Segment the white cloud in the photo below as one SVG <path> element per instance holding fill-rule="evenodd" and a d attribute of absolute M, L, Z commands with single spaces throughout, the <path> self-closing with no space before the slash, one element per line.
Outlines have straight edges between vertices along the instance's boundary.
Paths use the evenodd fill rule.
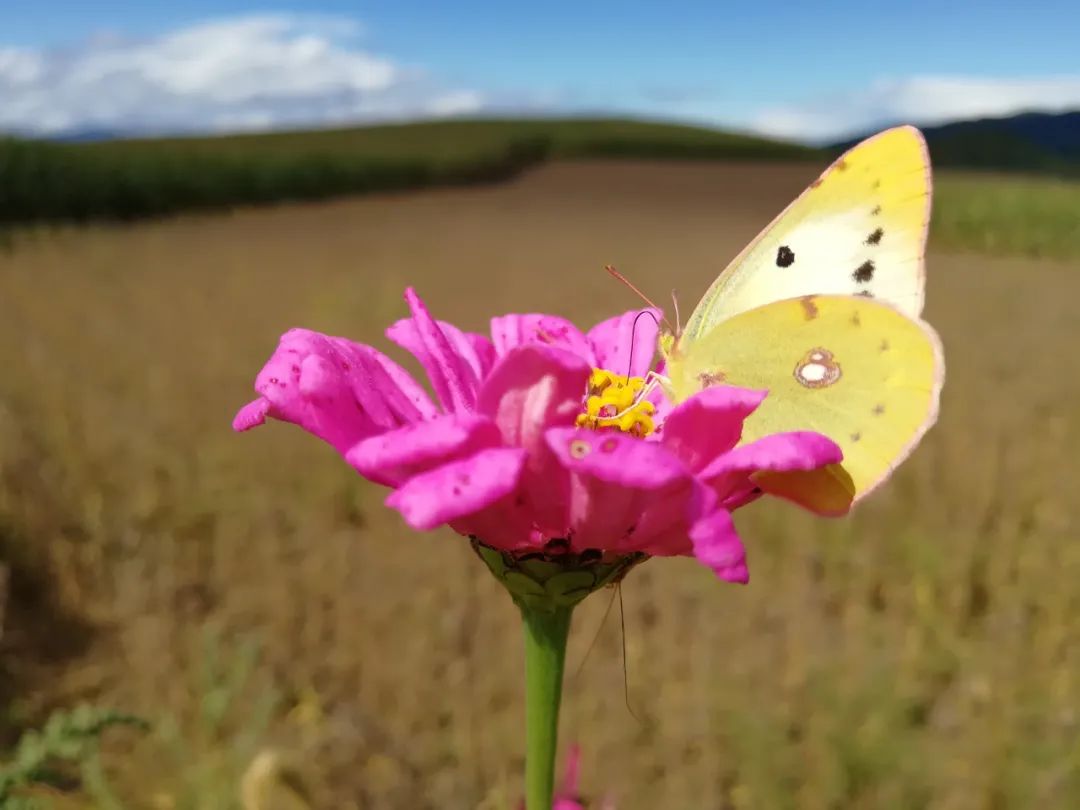
<path fill-rule="evenodd" d="M 1080 75 L 1025 79 L 985 78 L 954 76 L 929 76 L 878 80 L 864 90 L 811 102 L 764 109 L 751 120 L 752 128 L 764 134 L 812 142 L 833 140 L 896 123 L 932 124 L 972 118 L 1003 116 L 1030 110 L 1061 111 L 1080 107 Z"/>
<path fill-rule="evenodd" d="M 100 35 L 69 49 L 0 48 L 0 130 L 46 135 L 85 130 L 161 133 L 248 130 L 423 116 L 455 115 L 482 109 L 486 99 L 474 90 L 442 86 L 420 69 L 407 67 L 358 47 L 359 26 L 353 21 L 335 17 L 281 14 L 248 16 L 213 20 L 142 40 Z"/>
<path fill-rule="evenodd" d="M 42 61 L 38 54 L 25 49 L 9 48 L 0 48 L 0 76 L 5 77 L 12 86 L 24 85 L 34 82 L 41 76 L 44 68 Z"/>
<path fill-rule="evenodd" d="M 451 92 L 434 98 L 428 105 L 428 110 L 431 115 L 444 116 L 461 115 L 477 111 L 483 107 L 484 99 L 482 95 L 475 91 L 464 90 Z"/>

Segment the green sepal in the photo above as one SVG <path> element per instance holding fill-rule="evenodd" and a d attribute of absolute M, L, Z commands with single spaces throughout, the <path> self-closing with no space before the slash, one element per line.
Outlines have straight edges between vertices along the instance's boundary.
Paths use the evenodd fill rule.
<path fill-rule="evenodd" d="M 633 567 L 647 558 L 646 554 L 639 552 L 617 556 L 606 555 L 593 551 L 579 553 L 533 553 L 517 556 L 485 545 L 476 538 L 471 538 L 473 549 L 493 574 L 504 585 L 517 605 L 534 610 L 551 611 L 576 605 L 592 592 L 620 580 Z"/>

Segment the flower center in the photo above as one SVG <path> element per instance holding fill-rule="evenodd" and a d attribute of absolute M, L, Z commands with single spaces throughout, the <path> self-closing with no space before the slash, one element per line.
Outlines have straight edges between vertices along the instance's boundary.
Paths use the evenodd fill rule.
<path fill-rule="evenodd" d="M 585 412 L 578 415 L 576 422 L 578 426 L 596 430 L 614 428 L 641 438 L 655 430 L 652 415 L 655 410 L 654 404 L 646 400 L 635 401 L 645 386 L 645 378 L 624 376 L 602 369 L 594 369 L 590 376 L 585 404 Z"/>

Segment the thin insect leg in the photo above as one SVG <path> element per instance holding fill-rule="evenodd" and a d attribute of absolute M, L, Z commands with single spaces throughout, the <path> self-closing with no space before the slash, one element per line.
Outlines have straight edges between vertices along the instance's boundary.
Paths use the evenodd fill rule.
<path fill-rule="evenodd" d="M 646 385 L 643 391 L 643 396 L 653 391 L 657 385 L 671 385 L 670 378 L 655 371 L 651 370 L 644 377 Z"/>
<path fill-rule="evenodd" d="M 616 419 L 620 418 L 631 411 L 642 403 L 658 386 L 670 383 L 670 379 L 651 370 L 645 376 L 645 384 L 642 389 L 631 404 L 626 408 L 610 417 L 604 417 L 608 419 Z"/>
<path fill-rule="evenodd" d="M 574 675 L 575 680 L 580 676 L 589 657 L 598 640 L 600 634 L 613 607 L 616 595 L 617 585 L 615 590 L 614 590 L 592 640 Z"/>
<path fill-rule="evenodd" d="M 618 593 L 620 608 L 620 623 L 622 635 L 622 655 L 624 682 L 624 698 L 626 707 L 630 715 L 640 724 L 643 724 L 640 718 L 634 711 L 630 702 L 629 689 L 628 666 L 626 642 L 626 636 L 625 613 L 620 582 L 616 586 Z"/>

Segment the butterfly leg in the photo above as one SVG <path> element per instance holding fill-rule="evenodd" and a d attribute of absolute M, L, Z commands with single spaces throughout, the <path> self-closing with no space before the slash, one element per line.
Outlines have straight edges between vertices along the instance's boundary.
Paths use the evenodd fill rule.
<path fill-rule="evenodd" d="M 650 370 L 645 377 L 645 384 L 639 396 L 636 401 L 640 402 L 648 398 L 657 387 L 661 387 L 666 392 L 670 391 L 671 382 L 670 378 L 657 372 Z"/>
<path fill-rule="evenodd" d="M 646 401 L 649 396 L 658 386 L 665 387 L 670 385 L 670 378 L 651 370 L 644 377 L 645 383 L 641 390 L 635 398 L 631 405 L 609 418 L 616 419 L 630 412 L 639 406 L 642 402 Z"/>

